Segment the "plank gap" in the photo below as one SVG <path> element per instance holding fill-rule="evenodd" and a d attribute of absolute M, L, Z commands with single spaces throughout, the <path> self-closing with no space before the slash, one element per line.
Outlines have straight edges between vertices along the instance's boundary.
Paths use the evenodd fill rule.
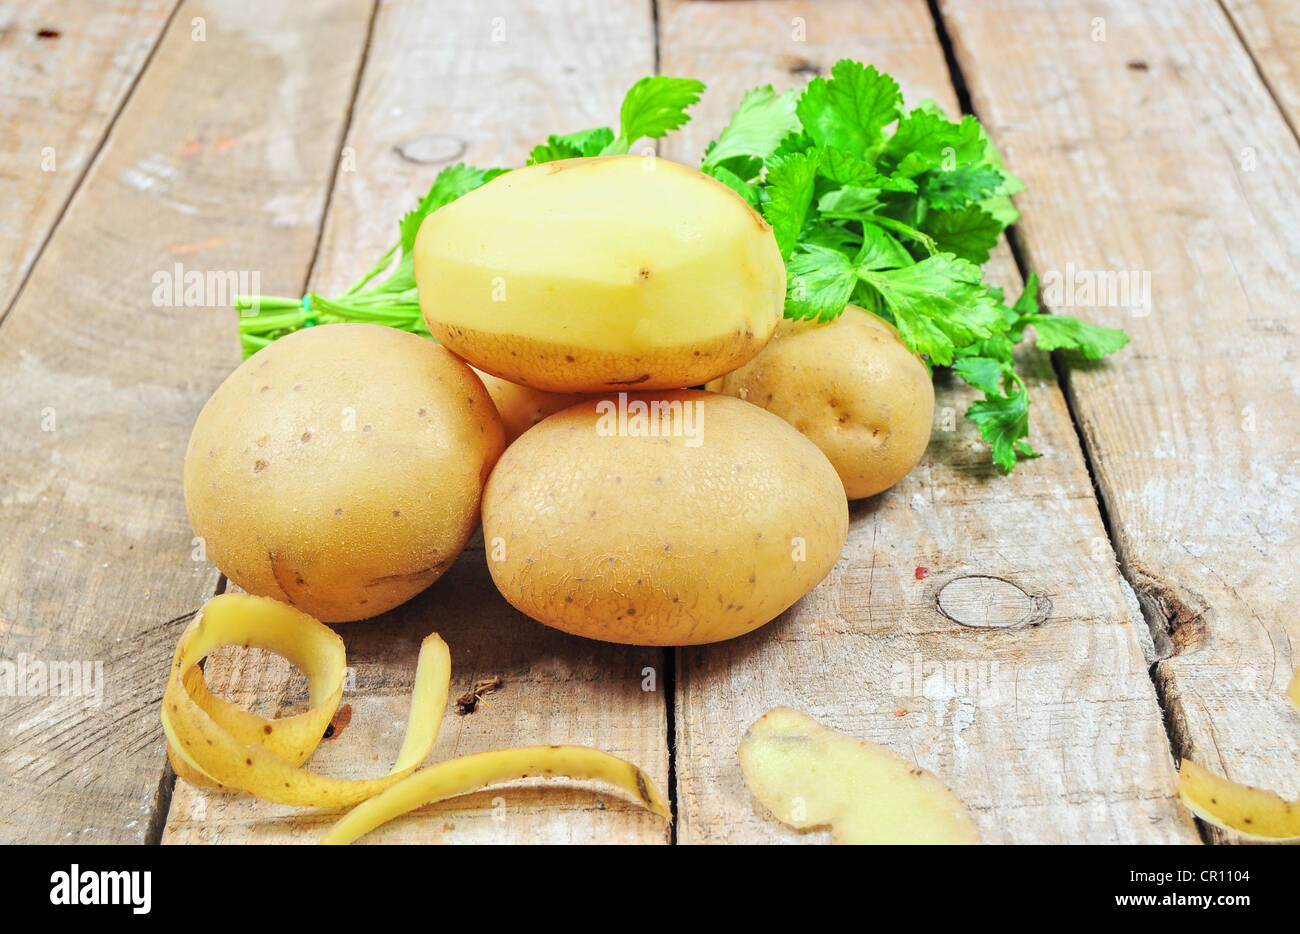
<path fill-rule="evenodd" d="M 127 88 L 91 149 L 81 168 L 41 239 L 40 244 L 28 263 L 10 300 L 0 312 L 0 330 L 4 327 L 10 312 L 16 306 L 32 275 L 56 232 L 59 228 L 71 204 L 87 178 L 91 169 L 97 162 L 120 117 L 134 96 L 141 79 L 149 70 L 157 53 L 170 31 L 183 0 L 174 0 L 171 10 L 140 65 L 130 80 Z"/>
<path fill-rule="evenodd" d="M 1095 454 L 1089 444 L 1082 426 L 1078 400 L 1072 386 L 1071 371 L 1062 351 L 1047 354 L 1061 390 L 1070 422 L 1074 431 L 1101 520 L 1118 571 L 1137 595 L 1141 593 L 1120 553 L 1116 529 L 1108 502 L 1102 491 L 1095 462 Z M 951 80 L 964 113 L 980 118 L 974 107 L 967 82 L 938 0 L 927 1 L 949 70 Z M 1173 700 L 1163 688 L 1158 673 L 1160 643 L 1157 643 L 1157 656 L 1147 668 L 1161 713 L 1161 721 L 1170 753 L 1180 761 L 1186 747 L 1176 739 Z M 1033 271 L 1016 225 L 1012 224 L 1004 232 L 1005 240 L 1022 281 L 1027 283 Z M 1149 600 L 1138 599 L 1143 624 L 1149 629 L 1153 641 L 1166 629 L 1155 616 Z M 1198 818 L 1195 823 L 1202 840 L 1208 842 L 1205 828 Z"/>
<path fill-rule="evenodd" d="M 354 77 L 346 111 L 337 142 L 332 171 L 327 188 L 316 239 L 304 276 L 301 291 L 303 295 L 307 293 L 313 276 L 316 272 L 321 249 L 325 235 L 326 226 L 338 181 L 344 151 L 352 129 L 358 95 L 371 52 L 377 18 L 382 0 L 373 0 L 367 25 L 365 38 Z"/>
<path fill-rule="evenodd" d="M 1218 0 L 1218 4 L 1234 34 L 1252 63 L 1259 78 L 1293 137 L 1300 143 L 1300 132 L 1283 100 L 1276 85 L 1270 78 L 1251 43 L 1247 39 L 1237 18 L 1224 0 Z"/>

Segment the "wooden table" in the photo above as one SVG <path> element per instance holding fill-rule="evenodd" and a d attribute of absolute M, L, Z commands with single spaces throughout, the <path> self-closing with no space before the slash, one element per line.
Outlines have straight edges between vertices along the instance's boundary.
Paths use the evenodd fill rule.
<path fill-rule="evenodd" d="M 703 78 L 710 91 L 661 154 L 693 164 L 747 87 L 799 85 L 843 56 L 870 62 L 898 77 L 908 98 L 973 109 L 1027 186 L 1013 240 L 992 259 L 991 277 L 1012 292 L 1029 271 L 1149 282 L 1150 306 L 1069 308 L 1069 289 L 1048 305 L 1128 330 L 1133 342 L 1107 364 L 1080 370 L 1031 354 L 1034 443 L 1047 455 L 1000 477 L 962 412 L 972 396 L 962 386 L 940 385 L 935 438 L 922 465 L 891 492 L 852 505 L 849 545 L 828 580 L 779 620 L 735 642 L 673 651 L 597 644 L 554 632 L 515 614 L 494 591 L 476 545 L 428 593 L 382 619 L 341 628 L 354 672 L 349 723 L 321 746 L 314 767 L 355 778 L 385 772 L 399 746 L 419 637 L 438 629 L 453 648 L 453 697 L 490 675 L 505 683 L 474 715 L 448 716 L 434 758 L 518 743 L 590 743 L 639 763 L 675 798 L 674 827 L 595 789 L 538 784 L 498 789 L 418 812 L 367 838 L 376 841 L 823 842 L 774 823 L 745 789 L 735 754 L 743 729 L 772 705 L 792 704 L 840 729 L 885 745 L 939 775 L 968 803 L 986 842 L 1192 843 L 1219 838 L 1194 823 L 1175 797 L 1175 757 L 1186 755 L 1231 777 L 1300 797 L 1300 721 L 1281 696 L 1298 660 L 1300 316 L 1300 21 L 1285 0 L 1090 0 L 846 0 L 441 3 L 436 0 L 29 0 L 4 4 L 0 108 L 0 660 L 102 662 L 104 698 L 0 696 L 0 840 L 23 842 L 310 842 L 331 818 L 177 783 L 167 767 L 157 709 L 178 633 L 225 581 L 194 549 L 179 482 L 185 445 L 198 409 L 240 358 L 230 306 L 158 306 L 153 290 L 175 271 L 257 270 L 264 293 L 339 289 L 370 265 L 442 163 L 517 164 L 543 135 L 613 122 L 624 89 L 654 71 Z M 270 712 L 304 705 L 303 680 L 274 656 L 225 652 L 208 661 L 208 679 L 228 696 Z"/>

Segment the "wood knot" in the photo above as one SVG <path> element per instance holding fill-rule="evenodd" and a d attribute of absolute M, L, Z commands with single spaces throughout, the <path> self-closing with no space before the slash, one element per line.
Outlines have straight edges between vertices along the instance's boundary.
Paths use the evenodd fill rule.
<path fill-rule="evenodd" d="M 466 142 L 458 137 L 447 134 L 436 133 L 422 136 L 398 143 L 392 148 L 401 159 L 418 164 L 433 165 L 448 163 L 461 157 L 466 149 Z"/>
<path fill-rule="evenodd" d="M 1052 608 L 1052 601 L 1044 594 L 1032 594 L 1013 582 L 993 575 L 965 575 L 953 579 L 942 587 L 935 598 L 936 607 L 943 616 L 961 625 L 973 628 L 1005 628 L 1040 624 L 1045 621 Z"/>

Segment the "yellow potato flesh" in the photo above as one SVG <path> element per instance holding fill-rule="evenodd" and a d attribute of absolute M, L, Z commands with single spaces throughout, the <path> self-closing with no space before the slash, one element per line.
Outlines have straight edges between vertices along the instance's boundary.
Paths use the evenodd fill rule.
<path fill-rule="evenodd" d="M 675 388 L 699 384 L 743 364 L 762 348 L 783 316 L 785 269 L 769 225 L 727 186 L 688 168 L 654 157 L 623 156 L 559 161 L 515 170 L 431 214 L 422 224 L 413 254 L 421 307 L 430 329 L 438 341 L 480 369 L 516 383 L 556 392 Z"/>
<path fill-rule="evenodd" d="M 696 391 L 633 394 L 584 402 L 547 418 L 509 447 L 490 478 L 484 495 L 483 532 L 489 568 L 497 587 L 513 606 L 546 625 L 598 640 L 645 645 L 699 644 L 735 637 L 770 621 L 817 585 L 837 562 L 847 534 L 848 506 L 837 474 L 815 446 L 778 417 L 734 398 Z"/>
<path fill-rule="evenodd" d="M 329 623 L 369 618 L 401 604 L 429 586 L 454 562 L 477 526 L 482 485 L 504 446 L 504 429 L 486 390 L 468 365 L 431 341 L 391 328 L 365 324 L 337 324 L 306 329 L 277 340 L 238 367 L 213 394 L 196 421 L 185 459 L 184 486 L 188 514 L 209 560 L 245 591 L 279 599 Z"/>
<path fill-rule="evenodd" d="M 632 795 L 641 805 L 671 820 L 669 810 L 651 780 L 638 767 L 597 750 L 569 746 L 523 747 L 468 756 L 415 771 L 432 749 L 445 711 L 450 687 L 450 656 L 446 643 L 433 633 L 421 645 L 405 738 L 393 769 L 383 777 L 364 780 L 338 780 L 301 768 L 321 740 L 341 700 L 346 663 L 342 639 L 330 629 L 304 613 L 272 599 L 231 592 L 212 599 L 179 640 L 163 699 L 161 718 L 171 760 L 182 780 L 240 791 L 277 803 L 336 808 L 366 802 L 337 825 L 324 842 L 348 842 L 415 807 L 530 774 L 602 780 Z M 311 709 L 290 717 L 270 720 L 221 700 L 208 691 L 198 662 L 223 644 L 255 647 L 281 654 L 308 676 Z"/>
<path fill-rule="evenodd" d="M 1230 780 L 1212 773 L 1185 758 L 1180 765 L 1178 784 L 1181 800 L 1196 815 L 1217 827 L 1254 839 L 1275 842 L 1291 842 L 1300 840 L 1300 801 L 1288 801 L 1274 792 Z M 1300 669 L 1296 669 L 1285 695 L 1300 712 Z"/>
<path fill-rule="evenodd" d="M 762 804 L 782 822 L 799 829 L 830 826 L 837 844 L 975 844 L 980 842 L 974 823 L 960 800 L 935 776 L 884 748 L 828 729 L 807 715 L 783 706 L 769 711 L 747 730 L 738 753 L 746 783 Z"/>
<path fill-rule="evenodd" d="M 934 414 L 934 393 L 931 377 L 924 363 L 906 348 L 891 325 L 863 309 L 850 305 L 833 323 L 784 320 L 767 346 L 752 361 L 708 387 L 756 404 L 782 417 L 818 446 L 839 472 L 850 500 L 874 495 L 894 485 L 918 463 L 928 446 Z"/>

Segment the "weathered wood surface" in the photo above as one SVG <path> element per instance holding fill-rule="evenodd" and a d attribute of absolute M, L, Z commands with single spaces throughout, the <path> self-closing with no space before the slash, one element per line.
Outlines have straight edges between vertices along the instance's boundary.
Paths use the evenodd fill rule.
<path fill-rule="evenodd" d="M 515 743 L 574 742 L 602 746 L 669 782 L 668 714 L 673 715 L 680 842 L 820 842 L 774 823 L 744 788 L 735 753 L 745 726 L 774 704 L 790 704 L 929 767 L 968 802 L 987 842 L 1196 842 L 1196 829 L 1173 797 L 1173 765 L 1144 654 L 1154 658 L 1178 750 L 1240 779 L 1300 794 L 1300 725 L 1280 697 L 1294 663 L 1297 475 L 1294 289 L 1286 287 L 1297 256 L 1296 147 L 1295 19 L 1283 3 L 1250 0 L 1177 4 L 1105 4 L 1072 13 L 1044 0 L 944 0 L 940 8 L 979 113 L 1028 189 L 1019 239 L 1031 270 L 1150 270 L 1153 312 L 1048 304 L 1127 329 L 1135 341 L 1108 365 L 1072 372 L 1064 397 L 1048 360 L 1030 355 L 1035 444 L 1047 455 L 1000 479 L 963 411 L 972 394 L 941 385 L 935 436 L 925 462 L 895 490 L 853 506 L 850 544 L 830 579 L 793 611 L 748 638 L 678 653 L 672 692 L 662 651 L 604 646 L 549 631 L 512 612 L 491 587 L 479 541 L 431 591 L 381 620 L 342 627 L 356 679 L 344 699 L 351 718 L 320 748 L 311 767 L 356 778 L 386 772 L 401 740 L 418 638 L 436 628 L 453 648 L 453 697 L 490 675 L 506 682 L 473 716 L 448 715 L 433 760 Z M 909 99 L 957 103 L 925 0 L 718 3 L 510 4 L 467 9 L 425 0 L 329 0 L 311 6 L 228 0 L 182 3 L 139 79 L 171 4 L 93 4 L 94 31 L 63 29 L 56 48 L 26 38 L 51 4 L 27 4 L 0 34 L 1 193 L 10 206 L 0 235 L 0 419 L 0 659 L 103 662 L 103 704 L 76 697 L 0 697 L 0 839 L 11 842 L 312 842 L 332 818 L 178 785 L 171 800 L 157 713 L 167 661 L 184 621 L 218 586 L 216 569 L 193 558 L 178 478 L 186 439 L 199 406 L 239 359 L 228 295 L 203 307 L 154 305 L 154 273 L 257 270 L 264 293 L 342 287 L 392 241 L 396 218 L 444 163 L 517 164 L 544 133 L 613 122 L 623 89 L 653 69 L 706 79 L 711 91 L 663 154 L 692 164 L 747 87 L 799 85 L 843 55 L 870 61 L 898 76 Z M 535 782 L 425 809 L 368 837 L 375 842 L 664 842 L 665 825 L 614 797 Z M 265 653 L 221 653 L 207 667 L 217 691 L 264 711 L 293 711 L 306 702 L 301 678 Z M 1067 395 L 1104 498 L 1122 566 L 1157 626 L 1154 648 L 1101 520 Z M 55 146 L 59 171 L 32 186 L 26 175 L 45 144 Z M 1020 276 L 1004 247 L 989 271 L 1015 291 Z M 48 114 L 34 136 L 24 115 L 34 106 Z"/>
<path fill-rule="evenodd" d="M 1197 832 L 1175 800 L 1173 767 L 1154 691 L 1140 650 L 1143 622 L 1124 593 L 1065 403 L 1046 359 L 1030 359 L 1033 436 L 1045 458 L 1020 464 L 1011 478 L 996 477 L 974 428 L 961 417 L 973 394 L 949 385 L 938 392 L 936 432 L 925 460 L 902 483 L 881 496 L 853 504 L 846 552 L 826 582 L 782 618 L 746 637 L 714 646 L 679 650 L 677 725 L 678 832 L 681 842 L 793 842 L 830 839 L 826 831 L 801 834 L 774 823 L 744 785 L 735 753 L 745 727 L 779 703 L 801 708 L 831 726 L 879 743 L 939 775 L 969 805 L 985 842 L 1197 842 Z M 743 17 L 732 4 L 673 2 L 660 4 L 661 68 L 666 73 L 699 76 L 711 89 L 695 119 L 665 152 L 681 161 L 697 160 L 744 90 L 759 84 L 797 85 L 846 56 L 874 63 L 899 78 L 908 102 L 934 98 L 953 114 L 957 106 L 933 22 L 924 0 L 868 4 L 846 1 L 747 3 Z M 991 277 L 1014 294 L 1021 283 L 1005 248 L 991 266 Z M 944 607 L 975 626 L 962 626 L 938 612 L 936 597 L 949 584 Z"/>
<path fill-rule="evenodd" d="M 1114 533 L 1120 559 L 1157 633 L 1161 660 L 1155 665 L 1178 752 L 1215 771 L 1295 797 L 1300 794 L 1300 720 L 1282 696 L 1299 658 L 1300 623 L 1294 604 L 1300 572 L 1300 382 L 1296 374 L 1300 322 L 1294 277 L 1300 246 L 1300 153 L 1295 139 L 1221 8 L 1213 2 L 1095 3 L 1084 16 L 1063 16 L 1057 4 L 1028 0 L 944 0 L 942 9 L 978 112 L 1026 184 L 1019 229 L 1025 255 L 1034 269 L 1101 271 L 1138 286 L 1149 276 L 1150 309 L 1112 300 L 1080 312 L 1127 329 L 1134 340 L 1118 365 L 1074 372 L 1068 388 Z"/>
<path fill-rule="evenodd" d="M 239 358 L 227 295 L 189 305 L 155 304 L 155 273 L 174 277 L 176 262 L 188 270 L 260 271 L 263 282 L 302 283 L 310 262 L 371 10 L 362 0 L 330 0 L 312 6 L 225 0 L 182 7 L 0 330 L 0 511 L 0 659 L 102 662 L 104 699 L 97 707 L 78 696 L 0 697 L 0 838 L 8 842 L 139 842 L 150 838 L 166 776 L 158 707 L 170 657 L 184 618 L 213 593 L 219 576 L 210 565 L 195 561 L 179 483 L 186 439 L 202 404 Z M 194 17 L 204 20 L 202 39 L 196 41 Z"/>
<path fill-rule="evenodd" d="M 0 320 L 4 317 L 44 243 L 157 42 L 178 0 L 28 0 L 0 7 L 0 69 L 5 91 L 0 97 L 0 221 Z"/>
<path fill-rule="evenodd" d="M 1223 0 L 1223 6 L 1231 18 L 1233 26 L 1255 62 L 1267 86 L 1283 111 L 1293 131 L 1300 132 L 1300 7 L 1289 0 Z"/>
<path fill-rule="evenodd" d="M 326 294 L 345 288 L 395 240 L 397 218 L 424 193 L 441 165 L 461 160 L 479 166 L 518 165 L 545 135 L 615 122 L 624 90 L 654 68 L 654 35 L 649 4 L 525 3 L 493 4 L 446 16 L 438 4 L 405 0 L 381 5 L 346 141 L 344 170 L 337 176 L 311 287 Z M 415 601 L 379 619 L 341 627 L 357 684 L 344 695 L 352 716 L 348 726 L 322 745 L 310 767 L 335 776 L 367 777 L 387 772 L 401 743 L 419 638 L 438 630 L 453 651 L 453 699 L 471 688 L 476 680 L 501 676 L 505 685 L 470 716 L 448 714 L 430 761 L 513 745 L 572 743 L 595 746 L 639 764 L 665 791 L 668 786 L 667 704 L 662 649 L 597 644 L 548 629 L 514 611 L 497 592 L 488 574 L 481 538 L 476 537 L 453 570 Z M 666 822 L 614 796 L 602 796 L 593 788 L 551 787 L 535 782 L 493 790 L 421 810 L 364 838 L 372 843 L 537 842 L 666 842 Z M 334 814 L 315 814 L 177 782 L 163 842 L 314 842 Z M 231 650 L 211 659 L 206 670 L 214 689 L 245 701 L 276 698 L 275 710 L 289 711 L 306 700 L 291 668 L 281 660 Z"/>

